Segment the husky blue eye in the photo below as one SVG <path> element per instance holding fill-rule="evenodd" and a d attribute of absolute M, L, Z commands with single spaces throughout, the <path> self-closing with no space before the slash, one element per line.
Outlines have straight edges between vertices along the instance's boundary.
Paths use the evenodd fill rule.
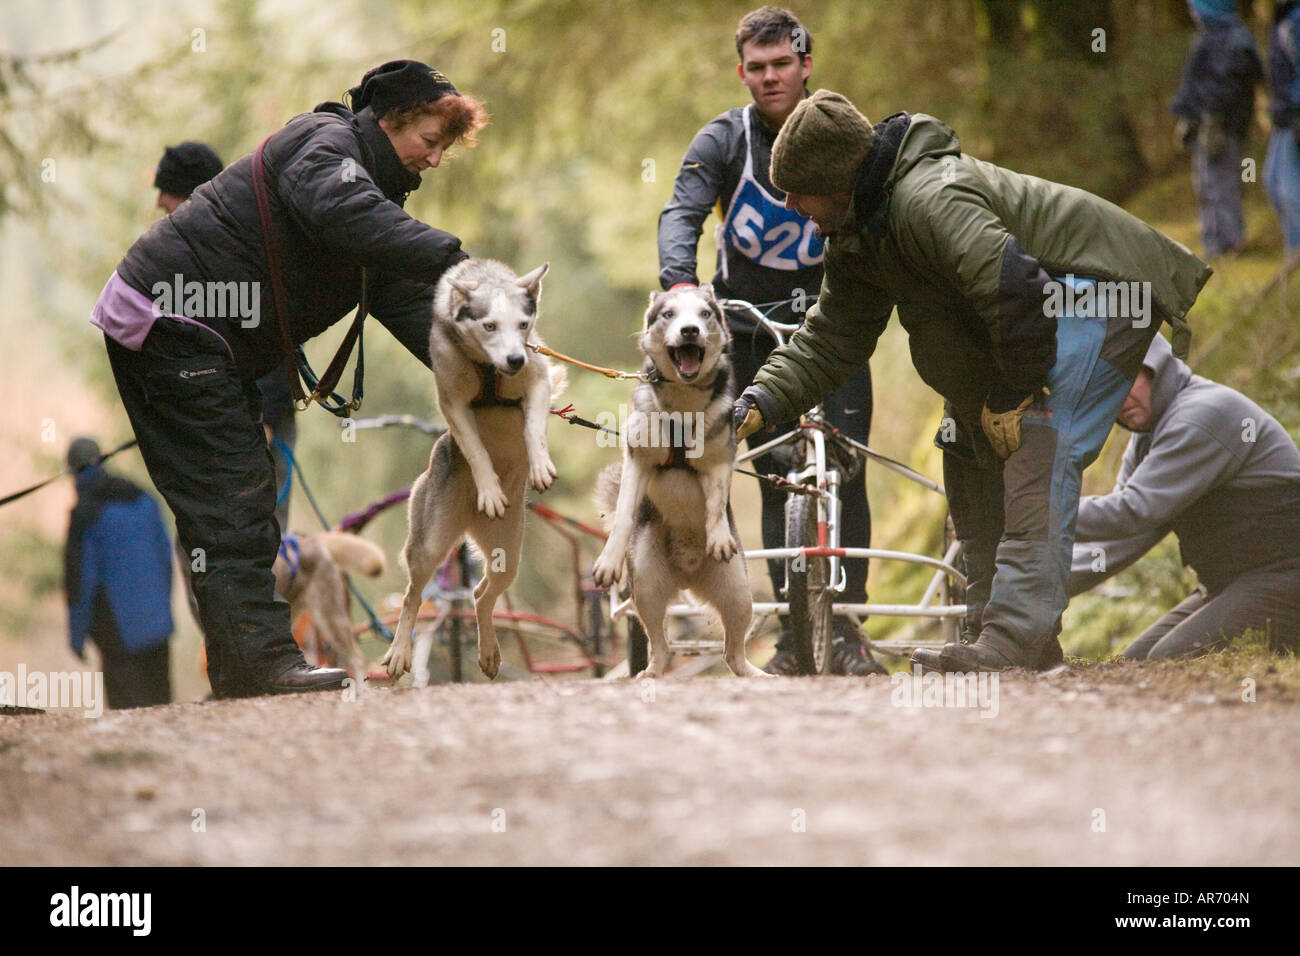
<path fill-rule="evenodd" d="M 484 330 L 490 332 L 496 330 L 496 322 L 485 322 L 483 326 Z"/>
<path fill-rule="evenodd" d="M 528 323 L 526 322 L 521 322 L 519 326 L 521 330 L 527 330 L 528 328 Z"/>
<path fill-rule="evenodd" d="M 665 310 L 661 315 L 662 318 L 669 319 L 673 318 L 675 314 L 672 310 Z"/>

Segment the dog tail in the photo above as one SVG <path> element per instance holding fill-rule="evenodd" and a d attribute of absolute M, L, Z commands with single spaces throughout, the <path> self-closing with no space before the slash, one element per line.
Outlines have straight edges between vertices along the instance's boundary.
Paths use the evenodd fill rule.
<path fill-rule="evenodd" d="M 607 532 L 612 529 L 621 480 L 622 462 L 616 462 L 606 467 L 598 474 L 593 494 L 593 499 L 602 521 L 602 525 Z"/>
<path fill-rule="evenodd" d="M 554 363 L 549 366 L 549 375 L 551 386 L 551 399 L 553 402 L 559 398 L 567 387 L 568 382 L 566 369 L 562 364 Z"/>
<path fill-rule="evenodd" d="M 383 573 L 386 563 L 384 552 L 379 546 L 354 534 L 334 532 L 322 532 L 316 535 L 328 551 L 339 568 L 347 573 L 373 577 Z"/>

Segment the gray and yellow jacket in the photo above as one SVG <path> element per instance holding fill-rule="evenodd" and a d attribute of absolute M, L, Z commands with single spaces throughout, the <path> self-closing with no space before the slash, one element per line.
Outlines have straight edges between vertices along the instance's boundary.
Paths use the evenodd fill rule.
<path fill-rule="evenodd" d="M 1007 170 L 963 154 L 957 136 L 942 122 L 924 114 L 898 114 L 877 125 L 874 144 L 860 171 L 845 227 L 827 240 L 823 287 L 802 328 L 770 356 L 750 391 L 767 422 L 791 421 L 833 390 L 870 358 L 895 306 L 909 338 L 912 361 L 923 380 L 947 399 L 959 419 L 978 428 L 979 410 L 991 391 L 1031 393 L 1045 383 L 1055 360 L 1056 320 L 1045 313 L 1045 287 L 1054 275 L 1151 283 L 1152 321 L 1173 324 L 1175 348 L 1184 355 L 1191 336 L 1184 318 L 1212 271 L 1190 251 L 1112 203 L 1081 190 Z M 1134 333 L 1132 319 L 1114 319 L 1102 355 L 1130 378 L 1137 372 L 1149 338 Z"/>

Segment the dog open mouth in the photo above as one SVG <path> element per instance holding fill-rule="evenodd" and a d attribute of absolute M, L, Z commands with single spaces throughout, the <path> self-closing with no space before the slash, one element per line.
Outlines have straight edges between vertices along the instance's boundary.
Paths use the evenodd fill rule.
<path fill-rule="evenodd" d="M 668 354 L 682 378 L 688 381 L 698 376 L 704 354 L 704 350 L 700 345 L 688 344 L 674 348 L 669 346 Z"/>

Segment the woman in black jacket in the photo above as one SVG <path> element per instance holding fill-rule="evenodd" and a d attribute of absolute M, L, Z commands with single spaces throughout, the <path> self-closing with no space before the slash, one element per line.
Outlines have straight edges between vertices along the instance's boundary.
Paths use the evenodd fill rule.
<path fill-rule="evenodd" d="M 349 91 L 350 107 L 331 101 L 293 119 L 258 148 L 197 189 L 186 203 L 155 225 L 131 247 L 97 301 L 91 321 L 103 330 L 115 380 L 152 479 L 175 515 L 179 537 L 188 555 L 206 641 L 209 680 L 217 698 L 339 687 L 347 672 L 308 666 L 291 636 L 288 604 L 275 599 L 272 569 L 282 533 L 274 517 L 274 467 L 261 424 L 256 378 L 282 366 L 300 395 L 295 348 L 353 310 L 360 303 L 427 366 L 433 284 L 445 270 L 466 257 L 456 236 L 417 222 L 401 209 L 424 169 L 438 166 L 445 149 L 458 142 L 470 145 L 487 118 L 481 105 L 424 64 L 404 60 L 380 65 Z"/>

